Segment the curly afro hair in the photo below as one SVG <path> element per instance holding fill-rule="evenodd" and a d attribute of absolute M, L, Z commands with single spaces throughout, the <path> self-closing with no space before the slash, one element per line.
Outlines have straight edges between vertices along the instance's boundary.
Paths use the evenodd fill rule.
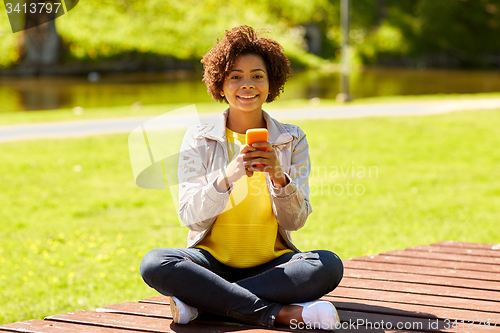
<path fill-rule="evenodd" d="M 223 38 L 217 40 L 217 44 L 205 55 L 201 61 L 204 68 L 204 73 L 203 80 L 207 87 L 207 92 L 212 95 L 213 99 L 219 102 L 225 101 L 227 103 L 226 98 L 220 95 L 223 89 L 223 84 L 226 77 L 231 71 L 238 56 L 249 54 L 253 54 L 261 56 L 267 68 L 269 83 L 269 94 L 266 100 L 268 103 L 274 101 L 284 89 L 284 85 L 291 73 L 290 62 L 284 54 L 283 47 L 278 43 L 272 39 L 261 37 L 256 33 L 252 27 L 244 25 L 235 27 L 230 31 L 226 30 Z"/>

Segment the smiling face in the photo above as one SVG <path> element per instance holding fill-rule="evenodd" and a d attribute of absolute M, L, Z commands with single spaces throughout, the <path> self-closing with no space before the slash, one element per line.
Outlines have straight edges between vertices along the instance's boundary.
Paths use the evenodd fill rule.
<path fill-rule="evenodd" d="M 256 111 L 260 112 L 262 109 L 262 105 L 267 99 L 269 91 L 269 84 L 266 65 L 261 56 L 253 54 L 245 54 L 236 58 L 234 65 L 231 71 L 224 81 L 222 94 L 226 98 L 232 111 L 251 112 Z"/>

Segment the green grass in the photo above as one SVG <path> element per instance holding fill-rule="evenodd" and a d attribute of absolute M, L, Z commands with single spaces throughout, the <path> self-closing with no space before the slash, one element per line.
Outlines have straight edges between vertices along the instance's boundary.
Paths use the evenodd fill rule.
<path fill-rule="evenodd" d="M 145 105 L 139 108 L 128 106 L 105 107 L 95 108 L 85 108 L 81 114 L 75 114 L 72 109 L 43 110 L 39 111 L 21 112 L 0 112 L 0 126 L 24 123 L 32 123 L 96 119 L 113 118 L 156 116 L 189 105 L 187 102 L 182 104 Z M 484 93 L 480 94 L 446 94 L 426 95 L 404 96 L 386 96 L 357 99 L 348 105 L 364 104 L 387 103 L 408 103 L 438 101 L 455 101 L 459 99 L 477 99 L 500 98 L 500 93 Z M 279 99 L 271 104 L 264 104 L 264 110 L 271 110 L 303 108 L 338 106 L 342 104 L 334 100 L 323 99 L 314 104 L 309 99 Z M 217 112 L 227 107 L 227 104 L 223 104 L 212 101 L 211 102 L 195 103 L 198 112 L 202 113 Z"/>
<path fill-rule="evenodd" d="M 93 310 L 98 307 L 125 301 L 134 301 L 157 294 L 142 282 L 138 269 L 142 256 L 153 247 L 184 247 L 187 229 L 180 226 L 168 191 L 140 189 L 134 183 L 129 160 L 126 133 L 71 139 L 10 142 L 1 144 L 0 183 L 0 288 L 3 300 L 0 305 L 0 324 L 78 310 Z M 420 117 L 384 117 L 334 120 L 311 120 L 296 122 L 307 134 L 313 166 L 311 178 L 311 200 L 313 212 L 304 228 L 294 234 L 295 243 L 303 250 L 322 248 L 336 251 L 343 259 L 445 240 L 498 243 L 500 238 L 498 219 L 500 215 L 500 135 L 497 126 L 500 122 L 500 109 Z"/>

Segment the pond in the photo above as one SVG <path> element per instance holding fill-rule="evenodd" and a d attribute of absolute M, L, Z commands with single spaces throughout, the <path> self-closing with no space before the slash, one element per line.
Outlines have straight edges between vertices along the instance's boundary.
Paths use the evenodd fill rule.
<path fill-rule="evenodd" d="M 172 103 L 197 103 L 211 101 L 201 80 L 202 73 L 177 71 L 175 72 L 146 73 L 100 74 L 94 73 L 88 76 L 54 77 L 0 77 L 0 112 L 41 110 L 79 107 L 104 107 L 130 105 L 139 101 L 145 105 Z M 388 68 L 366 68 L 360 71 L 353 72 L 350 77 L 350 91 L 354 98 L 384 96 L 500 92 L 500 72 L 496 70 L 483 71 L 473 70 L 404 69 Z M 324 73 L 317 71 L 295 72 L 285 86 L 285 91 L 279 99 L 311 98 L 334 99 L 339 92 L 339 73 Z"/>

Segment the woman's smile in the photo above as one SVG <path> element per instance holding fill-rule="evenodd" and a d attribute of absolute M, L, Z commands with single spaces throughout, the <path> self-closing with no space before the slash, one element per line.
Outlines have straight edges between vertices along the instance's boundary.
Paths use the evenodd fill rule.
<path fill-rule="evenodd" d="M 260 95 L 255 95 L 256 94 L 252 95 L 239 95 L 238 98 L 243 100 L 244 101 L 253 101 Z"/>

